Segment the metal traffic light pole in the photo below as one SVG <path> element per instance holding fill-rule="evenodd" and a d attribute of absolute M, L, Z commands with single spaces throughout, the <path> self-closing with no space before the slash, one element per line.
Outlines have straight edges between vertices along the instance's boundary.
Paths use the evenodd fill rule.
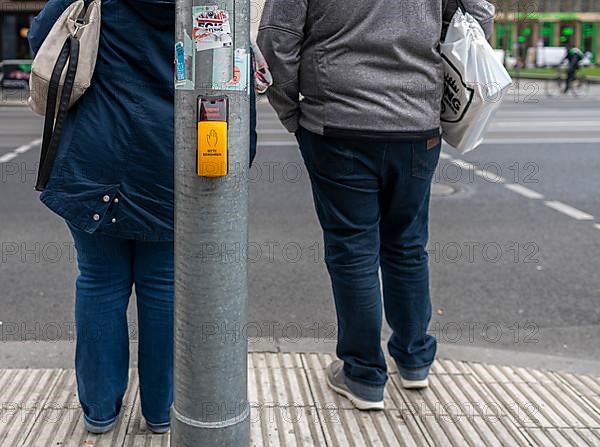
<path fill-rule="evenodd" d="M 176 20 L 175 169 L 175 337 L 174 398 L 171 443 L 173 447 L 244 446 L 249 444 L 250 417 L 247 396 L 247 267 L 244 254 L 247 246 L 248 183 L 247 171 L 249 160 L 250 5 L 248 0 L 176 0 Z M 213 113 L 209 107 L 200 113 L 198 97 L 226 97 L 227 107 Z M 205 123 L 209 130 L 201 129 L 198 122 L 201 115 L 208 119 L 227 120 L 226 131 L 210 122 Z M 215 160 L 216 171 L 202 168 L 203 160 Z M 225 171 L 221 172 L 223 159 L 227 163 Z"/>

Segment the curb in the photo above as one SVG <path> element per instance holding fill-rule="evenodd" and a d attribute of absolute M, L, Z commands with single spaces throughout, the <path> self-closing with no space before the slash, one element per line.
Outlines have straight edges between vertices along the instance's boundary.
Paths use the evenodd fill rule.
<path fill-rule="evenodd" d="M 600 376 L 600 361 L 528 352 L 441 343 L 438 346 L 438 357 L 458 361 L 464 361 L 478 363 L 491 363 L 509 366 Z M 39 368 L 72 368 L 75 350 L 75 341 L 5 341 L 0 343 L 0 369 Z M 335 355 L 336 344 L 334 339 L 319 339 L 307 338 L 283 340 L 269 337 L 249 339 L 249 353 L 314 353 Z M 137 350 L 134 346 L 131 350 L 131 366 L 137 366 Z M 133 346 L 138 341 L 130 341 Z M 382 346 L 386 353 L 387 348 Z"/>

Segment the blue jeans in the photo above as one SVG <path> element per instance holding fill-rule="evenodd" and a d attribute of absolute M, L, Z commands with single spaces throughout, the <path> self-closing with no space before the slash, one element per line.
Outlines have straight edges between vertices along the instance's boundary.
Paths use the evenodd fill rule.
<path fill-rule="evenodd" d="M 387 320 L 393 332 L 387 346 L 403 377 L 414 380 L 425 378 L 437 352 L 435 338 L 427 334 L 431 313 L 427 245 L 430 193 L 433 174 L 439 159 L 441 143 L 437 141 L 393 142 L 361 142 L 324 137 L 300 128 L 297 135 L 303 157 L 310 176 L 316 211 L 324 232 L 325 260 L 331 278 L 338 320 L 338 335 L 337 356 L 343 360 L 346 376 L 357 384 L 380 387 L 387 382 L 387 369 L 380 341 L 382 325 L 382 305 L 379 273 L 381 268 L 383 287 L 383 301 Z"/>
<path fill-rule="evenodd" d="M 149 242 L 92 234 L 70 227 L 74 240 L 80 274 L 76 283 L 76 298 L 75 313 L 77 336 L 75 364 L 79 399 L 86 419 L 92 424 L 100 427 L 109 425 L 117 419 L 128 384 L 129 354 L 129 334 L 137 332 L 139 340 L 138 352 L 140 395 L 142 414 L 148 423 L 157 427 L 169 425 L 170 409 L 173 399 L 173 319 L 174 297 L 174 242 Z M 127 320 L 127 308 L 134 284 L 137 298 L 138 331 L 130 330 Z"/>

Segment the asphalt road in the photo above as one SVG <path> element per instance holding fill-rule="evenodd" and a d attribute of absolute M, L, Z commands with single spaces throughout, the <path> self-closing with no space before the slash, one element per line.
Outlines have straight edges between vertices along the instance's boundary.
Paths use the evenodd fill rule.
<path fill-rule="evenodd" d="M 588 97 L 547 98 L 528 89 L 506 97 L 483 146 L 475 152 L 463 156 L 446 147 L 435 178 L 436 192 L 432 201 L 430 253 L 434 317 L 431 330 L 442 343 L 468 347 L 483 347 L 591 359 L 600 357 L 600 278 L 598 274 L 600 246 L 600 94 L 596 88 Z M 251 188 L 250 233 L 250 336 L 272 337 L 293 343 L 299 340 L 330 344 L 335 335 L 335 319 L 328 277 L 322 261 L 322 235 L 316 219 L 307 177 L 294 139 L 286 134 L 267 103 L 259 104 L 259 154 L 250 175 Z M 73 300 L 76 265 L 71 240 L 63 222 L 40 204 L 33 189 L 39 146 L 42 121 L 23 107 L 0 107 L 0 323 L 0 341 L 73 339 Z"/>

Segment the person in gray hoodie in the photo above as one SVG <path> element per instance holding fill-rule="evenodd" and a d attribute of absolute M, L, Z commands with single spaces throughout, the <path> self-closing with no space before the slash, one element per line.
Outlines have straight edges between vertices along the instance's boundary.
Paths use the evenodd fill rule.
<path fill-rule="evenodd" d="M 427 331 L 431 315 L 427 245 L 431 182 L 441 151 L 440 114 L 444 82 L 439 44 L 447 26 L 459 6 L 475 17 L 489 37 L 493 26 L 494 6 L 483 0 L 441 0 L 266 0 L 257 41 L 272 71 L 274 84 L 268 92 L 268 98 L 286 129 L 295 134 L 310 177 L 317 214 L 324 232 L 326 264 L 331 278 L 338 320 L 337 360 L 329 365 L 326 376 L 330 387 L 347 398 L 359 409 L 384 409 L 383 394 L 388 375 L 380 340 L 383 314 L 381 292 L 387 320 L 393 331 L 387 346 L 406 388 L 422 388 L 428 386 L 428 374 L 436 352 L 436 340 Z"/>

